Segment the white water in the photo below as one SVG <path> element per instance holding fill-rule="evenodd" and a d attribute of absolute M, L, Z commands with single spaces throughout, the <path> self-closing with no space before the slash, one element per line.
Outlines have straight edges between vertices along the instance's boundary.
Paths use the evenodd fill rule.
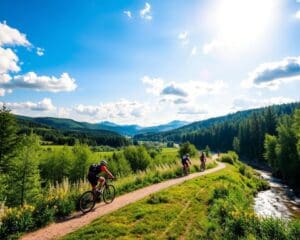
<path fill-rule="evenodd" d="M 265 191 L 259 192 L 255 198 L 254 210 L 259 216 L 268 217 L 272 217 L 286 219 L 290 219 L 294 217 L 300 216 L 300 199 L 295 196 L 292 190 L 287 187 L 289 186 L 284 185 L 279 179 L 272 177 L 270 173 L 263 171 L 257 170 L 262 176 L 265 179 L 270 183 L 270 189 Z"/>

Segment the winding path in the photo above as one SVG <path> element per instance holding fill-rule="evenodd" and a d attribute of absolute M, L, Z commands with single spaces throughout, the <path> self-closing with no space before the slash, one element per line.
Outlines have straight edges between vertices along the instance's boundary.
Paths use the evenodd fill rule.
<path fill-rule="evenodd" d="M 55 239 L 61 237 L 82 227 L 90 223 L 94 220 L 104 215 L 108 214 L 121 208 L 129 204 L 137 201 L 142 199 L 147 196 L 174 185 L 179 184 L 191 179 L 204 175 L 218 171 L 226 167 L 225 163 L 218 162 L 217 167 L 207 170 L 204 172 L 199 172 L 191 174 L 185 177 L 178 178 L 169 180 L 140 189 L 120 196 L 115 199 L 113 203 L 107 205 L 103 203 L 97 204 L 92 212 L 84 215 L 80 212 L 75 213 L 70 219 L 65 221 L 51 224 L 45 227 L 34 232 L 29 233 L 25 235 L 20 239 L 25 240 L 44 240 Z"/>

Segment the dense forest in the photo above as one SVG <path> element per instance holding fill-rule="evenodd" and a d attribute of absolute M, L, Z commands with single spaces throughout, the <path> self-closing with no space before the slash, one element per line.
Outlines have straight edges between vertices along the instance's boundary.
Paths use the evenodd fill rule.
<path fill-rule="evenodd" d="M 28 134 L 32 132 L 40 136 L 43 141 L 47 144 L 62 145 L 68 145 L 72 146 L 75 145 L 76 141 L 87 144 L 90 146 L 109 145 L 107 146 L 118 147 L 124 146 L 129 144 L 129 140 L 115 132 L 105 130 L 93 129 L 84 128 L 84 126 L 79 127 L 79 125 L 74 124 L 72 129 L 69 125 L 70 119 L 68 122 L 68 127 L 64 127 L 63 123 L 59 128 L 59 122 L 55 119 L 57 125 L 49 126 L 46 121 L 45 123 L 34 121 L 30 118 L 17 116 L 18 130 L 18 134 Z M 65 120 L 61 122 L 66 122 Z"/>
<path fill-rule="evenodd" d="M 188 141 L 192 143 L 199 149 L 203 149 L 208 145 L 213 151 L 220 151 L 235 150 L 241 157 L 262 162 L 268 161 L 276 175 L 282 175 L 296 190 L 300 191 L 300 185 L 295 174 L 300 171 L 300 148 L 299 150 L 300 129 L 296 127 L 292 128 L 292 126 L 299 126 L 299 111 L 294 113 L 297 108 L 300 108 L 300 103 L 292 103 L 288 104 L 276 105 L 264 108 L 239 112 L 235 114 L 231 114 L 224 117 L 216 118 L 194 123 L 172 131 L 158 134 L 151 134 L 137 135 L 136 140 L 146 140 L 166 141 L 180 143 Z M 265 154 L 265 147 L 269 148 L 272 143 L 277 155 L 270 156 Z M 297 143 L 298 145 L 298 153 L 297 150 Z"/>

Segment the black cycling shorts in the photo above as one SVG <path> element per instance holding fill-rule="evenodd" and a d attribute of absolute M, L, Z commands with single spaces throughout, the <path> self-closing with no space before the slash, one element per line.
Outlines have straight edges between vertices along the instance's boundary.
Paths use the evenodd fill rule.
<path fill-rule="evenodd" d="M 91 185 L 96 186 L 98 182 L 99 177 L 95 174 L 91 172 L 88 174 L 88 179 L 91 184 Z"/>

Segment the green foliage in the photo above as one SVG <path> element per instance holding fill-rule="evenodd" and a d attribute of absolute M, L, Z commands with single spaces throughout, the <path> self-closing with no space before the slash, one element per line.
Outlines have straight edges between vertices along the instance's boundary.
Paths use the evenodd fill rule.
<path fill-rule="evenodd" d="M 206 157 L 210 157 L 211 155 L 211 153 L 210 148 L 207 144 L 204 150 L 205 155 Z"/>
<path fill-rule="evenodd" d="M 123 152 L 114 152 L 112 156 L 110 158 L 109 156 L 109 161 L 108 163 L 110 171 L 116 176 L 119 177 L 128 176 L 132 171 L 129 163 L 126 159 Z"/>
<path fill-rule="evenodd" d="M 234 137 L 233 140 L 233 145 L 232 143 L 233 147 L 233 150 L 237 152 L 238 154 L 240 151 L 240 142 L 238 137 Z"/>
<path fill-rule="evenodd" d="M 218 159 L 222 162 L 230 163 L 231 164 L 235 164 L 238 159 L 238 157 L 236 153 L 231 151 L 228 152 L 224 154 L 221 154 L 220 159 Z"/>
<path fill-rule="evenodd" d="M 90 149 L 86 144 L 82 144 L 76 143 L 76 144 L 73 149 L 74 157 L 73 165 L 70 171 L 70 180 L 73 182 L 81 180 L 86 176 L 89 165 L 89 164 L 91 161 L 92 153 Z M 99 158 L 98 162 L 100 160 Z"/>
<path fill-rule="evenodd" d="M 6 108 L 4 104 L 0 109 L 0 163 L 0 174 L 7 173 L 10 163 L 11 159 L 14 155 L 17 147 L 17 128 L 16 121 L 14 117 L 7 108 Z"/>
<path fill-rule="evenodd" d="M 179 155 L 181 157 L 182 157 L 187 154 L 188 154 L 193 157 L 194 156 L 196 156 L 197 152 L 198 152 L 195 146 L 189 142 L 187 142 L 180 144 Z"/>
<path fill-rule="evenodd" d="M 151 158 L 146 149 L 144 146 L 129 146 L 124 149 L 124 154 L 127 160 L 130 164 L 131 168 L 134 172 L 138 171 L 142 171 L 146 169 L 149 165 L 151 160 Z"/>
<path fill-rule="evenodd" d="M 264 144 L 265 150 L 265 158 L 271 166 L 275 174 L 281 176 L 293 187 L 298 191 L 300 191 L 300 180 L 298 175 L 300 170 L 300 156 L 299 145 L 300 139 L 299 128 L 300 110 L 296 110 L 292 117 L 288 116 L 283 116 L 280 120 L 278 124 L 277 130 L 278 136 L 266 135 Z"/>
<path fill-rule="evenodd" d="M 18 234 L 19 233 L 31 230 L 34 228 L 34 221 L 32 217 L 32 214 L 35 208 L 29 205 L 24 205 L 23 207 L 13 208 L 8 209 L 5 213 L 1 220 L 0 229 L 0 238 L 2 239 L 6 239 L 9 235 L 13 235 L 17 236 Z"/>
<path fill-rule="evenodd" d="M 21 140 L 19 149 L 17 154 L 13 160 L 14 160 L 11 165 L 7 179 L 7 186 L 13 186 L 9 188 L 7 194 L 7 205 L 11 206 L 15 206 L 22 205 L 26 202 L 29 203 L 34 203 L 39 196 L 41 191 L 39 170 L 38 167 L 39 141 L 39 139 L 36 135 L 32 134 L 29 136 L 24 136 Z"/>
<path fill-rule="evenodd" d="M 249 177 L 244 176 L 239 173 L 238 167 L 241 163 L 237 162 L 235 166 L 230 165 L 222 171 L 186 182 L 159 192 L 133 204 L 127 206 L 111 214 L 101 217 L 91 224 L 75 232 L 68 235 L 63 238 L 70 240 L 82 238 L 101 239 L 177 239 L 292 239 L 296 239 L 299 235 L 299 225 L 300 221 L 292 221 L 286 224 L 282 220 L 264 219 L 260 219 L 256 217 L 252 209 L 253 197 L 262 180 L 256 177 L 249 168 Z M 247 180 L 252 182 L 248 187 L 246 184 Z"/>

